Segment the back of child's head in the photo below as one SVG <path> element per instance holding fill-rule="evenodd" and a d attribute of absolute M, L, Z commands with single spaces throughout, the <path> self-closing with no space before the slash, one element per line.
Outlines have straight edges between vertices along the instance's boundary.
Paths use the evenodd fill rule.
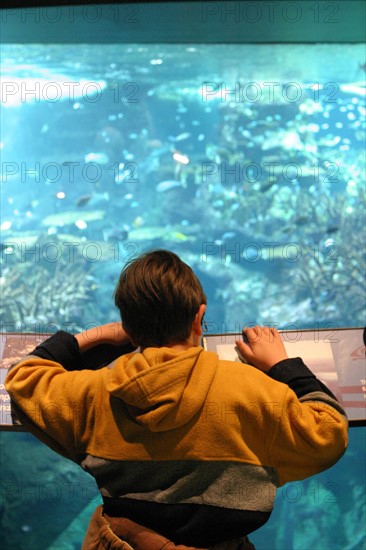
<path fill-rule="evenodd" d="M 190 267 L 186 264 L 174 253 L 164 250 L 156 250 L 142 255 L 128 263 L 122 271 L 114 295 L 116 305 L 120 310 L 123 326 L 135 344 L 142 347 L 160 347 L 166 345 L 171 345 L 185 342 L 189 337 L 194 319 L 201 304 L 207 304 L 206 296 L 198 279 Z"/>

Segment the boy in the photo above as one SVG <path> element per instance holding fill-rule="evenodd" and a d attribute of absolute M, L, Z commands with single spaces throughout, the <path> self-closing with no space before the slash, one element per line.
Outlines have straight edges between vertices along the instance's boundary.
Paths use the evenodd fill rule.
<path fill-rule="evenodd" d="M 122 324 L 110 323 L 73 336 L 61 331 L 36 348 L 33 353 L 11 368 L 6 385 L 21 421 L 40 439 L 56 451 L 73 460 L 95 477 L 103 498 L 103 507 L 98 507 L 90 523 L 83 547 L 88 550 L 107 548 L 145 550 L 183 548 L 240 549 L 252 547 L 246 535 L 262 526 L 270 516 L 277 487 L 286 482 L 305 478 L 332 466 L 343 454 L 347 445 L 347 421 L 344 411 L 332 393 L 309 371 L 300 358 L 288 359 L 279 332 L 267 327 L 245 328 L 247 343 L 237 341 L 237 347 L 251 365 L 219 360 L 215 353 L 203 351 L 201 344 L 203 318 L 206 308 L 206 298 L 200 283 L 190 268 L 172 252 L 157 250 L 135 259 L 123 269 L 115 293 L 115 302 L 121 313 Z M 111 343 L 120 345 L 129 342 L 140 347 L 139 351 L 120 356 L 109 366 L 96 370 L 80 370 L 81 354 L 100 344 Z"/>

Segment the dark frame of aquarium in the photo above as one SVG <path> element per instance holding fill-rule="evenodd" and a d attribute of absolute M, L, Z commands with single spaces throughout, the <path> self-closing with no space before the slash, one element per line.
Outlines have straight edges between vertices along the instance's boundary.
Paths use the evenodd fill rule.
<path fill-rule="evenodd" d="M 84 0 L 73 1 L 67 0 L 4 0 L 1 4 L 2 43 L 128 43 L 215 44 L 304 43 L 360 43 L 365 41 L 366 6 L 362 0 L 316 0 L 299 0 L 292 2 L 285 0 L 227 0 L 155 1 L 101 0 L 97 2 Z M 32 22 L 37 22 L 36 28 L 32 30 Z"/>

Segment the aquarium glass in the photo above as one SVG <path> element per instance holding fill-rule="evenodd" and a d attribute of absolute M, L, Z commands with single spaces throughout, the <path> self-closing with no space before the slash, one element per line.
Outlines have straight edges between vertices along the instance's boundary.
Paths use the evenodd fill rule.
<path fill-rule="evenodd" d="M 1 259 L 2 319 L 5 330 L 54 332 L 58 327 L 73 330 L 119 318 L 111 300 L 117 278 L 125 262 L 144 251 L 155 248 L 168 248 L 182 257 L 200 277 L 208 297 L 207 321 L 210 332 L 231 332 L 248 323 L 274 323 L 285 328 L 361 326 L 365 323 L 364 185 L 365 177 L 365 48 L 360 44 L 128 44 L 4 44 L 2 48 L 2 104 Z"/>
<path fill-rule="evenodd" d="M 278 2 L 203 2 L 204 10 L 189 25 L 181 13 L 167 23 L 162 3 L 158 18 L 143 19 L 153 2 L 121 8 L 124 30 L 119 32 L 115 6 L 107 8 L 110 25 L 102 23 L 97 6 L 83 9 L 84 27 L 77 24 L 77 8 L 44 12 L 16 10 L 2 17 L 1 76 L 1 190 L 0 319 L 2 331 L 50 333 L 62 328 L 73 332 L 118 318 L 112 296 L 120 271 L 128 260 L 145 251 L 158 248 L 171 249 L 190 265 L 201 280 L 208 298 L 207 325 L 211 333 L 238 331 L 245 324 L 268 323 L 287 329 L 365 326 L 365 47 L 351 38 L 364 19 L 353 16 L 357 2 Z M 79 550 L 92 512 L 101 501 L 93 479 L 73 463 L 56 454 L 26 432 L 0 434 L 0 539 L 4 548 L 22 550 Z M 258 550 L 365 550 L 365 428 L 351 428 L 349 449 L 338 465 L 305 481 L 288 484 L 278 492 L 275 509 L 267 525 L 250 536 Z M 194 3 L 185 3 L 187 19 Z M 319 40 L 320 27 L 329 39 Z M 170 35 L 166 42 L 154 36 Z M 256 22 L 265 24 L 258 33 Z"/>
<path fill-rule="evenodd" d="M 93 478 L 76 465 L 50 450 L 28 433 L 2 433 L 0 438 L 1 452 L 1 483 L 0 504 L 1 540 L 4 549 L 31 550 L 79 550 L 91 516 L 97 505 L 101 504 L 101 499 Z M 349 449 L 339 463 L 325 472 L 301 482 L 288 483 L 278 491 L 274 510 L 269 521 L 264 527 L 250 535 L 250 539 L 255 545 L 257 550 L 364 550 L 366 544 L 365 533 L 366 513 L 365 494 L 366 428 L 351 428 Z"/>

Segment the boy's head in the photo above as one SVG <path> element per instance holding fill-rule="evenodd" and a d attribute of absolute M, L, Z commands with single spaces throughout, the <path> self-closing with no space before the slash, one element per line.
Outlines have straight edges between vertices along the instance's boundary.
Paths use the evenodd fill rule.
<path fill-rule="evenodd" d="M 142 255 L 128 263 L 122 271 L 114 295 L 116 305 L 120 311 L 123 327 L 136 345 L 143 347 L 158 347 L 183 343 L 189 338 L 194 320 L 201 305 L 207 303 L 206 296 L 198 279 L 190 267 L 186 264 L 174 253 L 164 250 L 157 250 Z"/>

